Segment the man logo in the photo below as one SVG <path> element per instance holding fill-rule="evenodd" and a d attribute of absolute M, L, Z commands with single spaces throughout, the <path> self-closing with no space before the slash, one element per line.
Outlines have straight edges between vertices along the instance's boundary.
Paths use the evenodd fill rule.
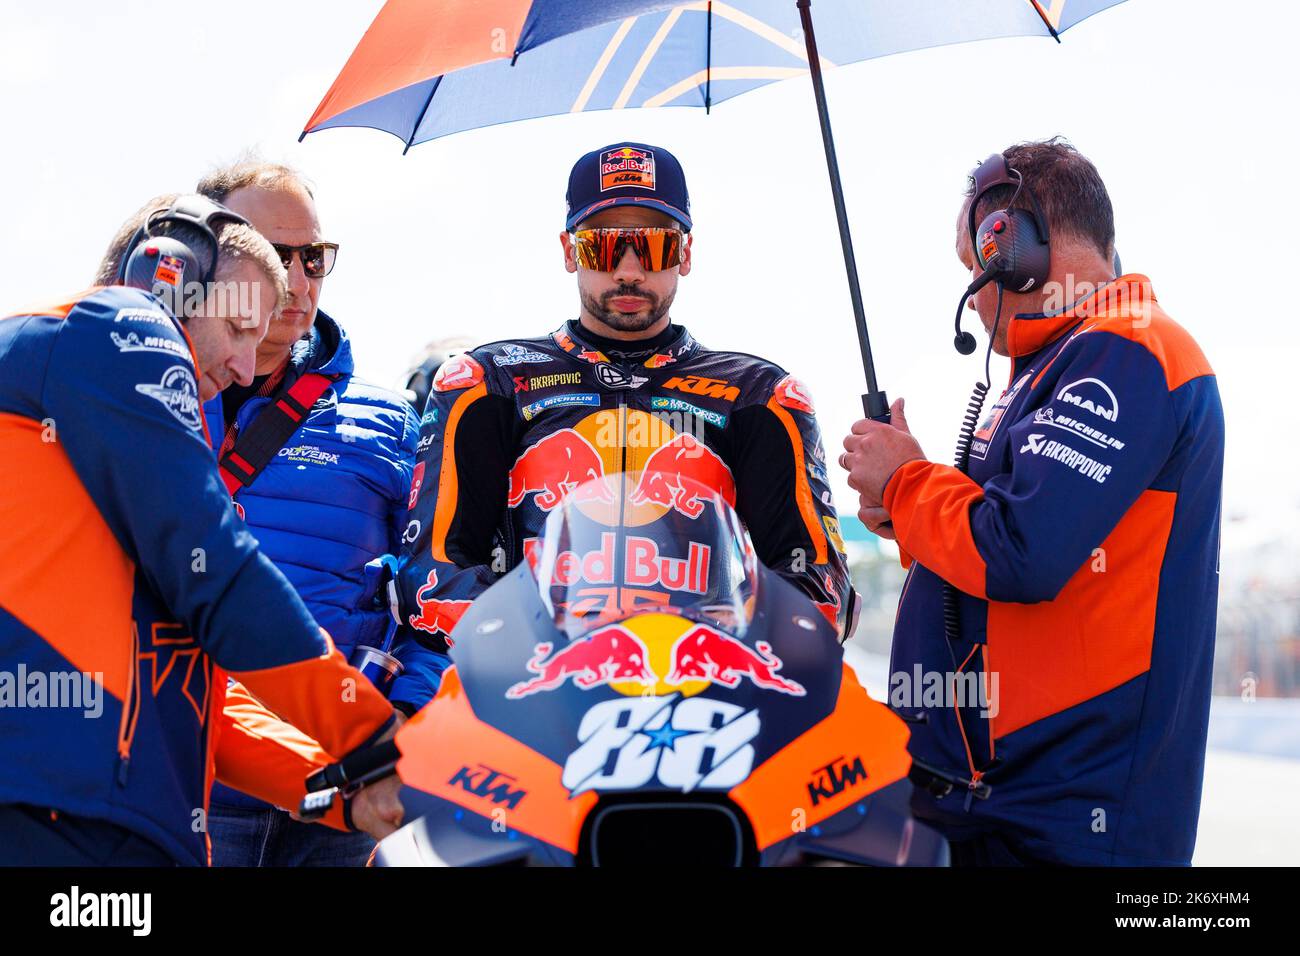
<path fill-rule="evenodd" d="M 1064 386 L 1057 395 L 1057 400 L 1066 402 L 1110 422 L 1115 422 L 1118 417 L 1118 402 L 1114 392 L 1098 378 L 1085 378 Z"/>

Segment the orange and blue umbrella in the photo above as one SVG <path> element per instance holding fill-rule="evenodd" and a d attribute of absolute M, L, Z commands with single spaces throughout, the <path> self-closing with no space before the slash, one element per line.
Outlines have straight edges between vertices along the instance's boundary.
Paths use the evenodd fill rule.
<path fill-rule="evenodd" d="M 815 94 L 868 387 L 863 406 L 869 417 L 884 418 L 889 402 L 877 388 L 822 80 L 823 68 L 910 50 L 984 39 L 1036 35 L 1058 39 L 1066 29 L 1124 0 L 816 0 L 817 35 L 813 34 L 813 0 L 699 0 L 687 3 L 658 0 L 387 0 L 306 126 L 302 135 L 329 128 L 357 126 L 386 130 L 410 146 L 463 130 L 568 112 L 669 106 L 706 108 L 780 79 L 810 75 Z"/>

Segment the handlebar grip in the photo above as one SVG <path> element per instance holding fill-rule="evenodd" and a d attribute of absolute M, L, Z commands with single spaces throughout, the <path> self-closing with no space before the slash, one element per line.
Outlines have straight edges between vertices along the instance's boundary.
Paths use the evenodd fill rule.
<path fill-rule="evenodd" d="M 309 792 L 321 791 L 330 788 L 341 788 L 373 771 L 398 760 L 401 753 L 392 739 L 371 747 L 353 752 L 342 760 L 314 772 L 307 777 L 306 788 Z"/>

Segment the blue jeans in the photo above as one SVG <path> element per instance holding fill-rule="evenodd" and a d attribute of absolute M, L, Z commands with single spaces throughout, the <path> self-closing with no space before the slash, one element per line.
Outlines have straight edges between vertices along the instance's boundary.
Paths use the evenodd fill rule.
<path fill-rule="evenodd" d="M 346 833 L 318 824 L 301 823 L 292 819 L 287 812 L 278 809 L 233 807 L 213 804 L 209 809 L 208 829 L 212 847 L 212 866 L 217 867 L 328 867 L 365 866 L 376 844 L 367 833 Z"/>

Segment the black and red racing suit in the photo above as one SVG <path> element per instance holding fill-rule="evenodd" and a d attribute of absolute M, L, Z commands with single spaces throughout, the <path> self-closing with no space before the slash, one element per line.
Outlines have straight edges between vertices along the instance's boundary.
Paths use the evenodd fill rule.
<path fill-rule="evenodd" d="M 675 443 L 698 441 L 688 475 L 732 496 L 762 562 L 810 596 L 844 638 L 855 604 L 825 467 L 825 455 L 811 401 L 802 385 L 777 365 L 752 355 L 704 349 L 683 327 L 672 325 L 654 339 L 631 342 L 598 338 L 572 320 L 548 337 L 492 343 L 448 360 L 439 371 L 424 412 L 399 581 L 403 635 L 445 651 L 450 631 L 473 599 L 522 560 L 560 499 L 581 481 L 607 473 L 657 470 L 673 457 Z"/>

